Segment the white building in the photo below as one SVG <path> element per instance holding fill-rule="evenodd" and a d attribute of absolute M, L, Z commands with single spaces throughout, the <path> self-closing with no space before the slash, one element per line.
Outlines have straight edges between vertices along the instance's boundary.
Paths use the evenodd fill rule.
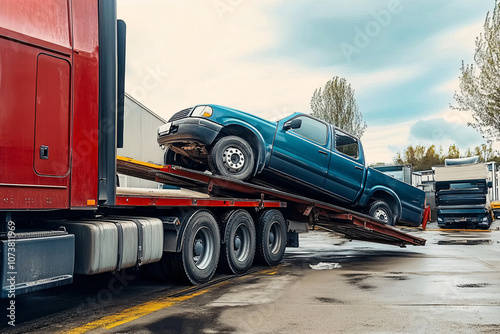
<path fill-rule="evenodd" d="M 132 158 L 136 160 L 158 164 L 163 164 L 163 156 L 164 152 L 157 143 L 157 130 L 159 126 L 167 122 L 162 118 L 133 98 L 129 95 L 125 93 L 124 122 L 124 139 L 123 148 L 117 148 L 117 155 Z M 140 179 L 119 174 L 119 183 L 121 187 L 159 188 L 160 184 L 155 182 Z"/>

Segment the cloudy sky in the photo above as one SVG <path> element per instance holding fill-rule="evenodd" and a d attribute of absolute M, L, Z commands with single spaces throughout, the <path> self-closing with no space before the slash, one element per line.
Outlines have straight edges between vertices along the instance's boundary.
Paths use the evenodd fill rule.
<path fill-rule="evenodd" d="M 310 99 L 315 88 L 321 87 L 334 76 L 345 77 L 355 90 L 355 96 L 368 128 L 362 139 L 368 163 L 389 162 L 409 145 L 438 145 L 446 149 L 454 142 L 463 150 L 484 143 L 482 136 L 467 125 L 471 115 L 451 110 L 449 105 L 454 103 L 453 94 L 458 88 L 461 62 L 472 63 L 476 37 L 481 33 L 486 13 L 494 8 L 494 0 L 372 0 L 328 1 L 292 0 L 118 0 L 118 16 L 127 22 L 127 73 L 126 92 L 167 120 L 176 111 L 196 104 L 211 103 L 230 106 L 274 121 L 294 112 L 310 112 Z"/>

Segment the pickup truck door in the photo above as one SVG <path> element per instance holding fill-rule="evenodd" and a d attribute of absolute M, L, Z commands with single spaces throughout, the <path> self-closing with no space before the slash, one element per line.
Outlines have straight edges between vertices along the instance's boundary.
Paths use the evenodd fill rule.
<path fill-rule="evenodd" d="M 318 187 L 323 187 L 325 182 L 330 156 L 330 126 L 327 124 L 305 115 L 300 115 L 290 120 L 279 122 L 273 145 L 273 149 L 269 165 L 270 168 L 294 177 Z"/>
<path fill-rule="evenodd" d="M 363 153 L 360 146 L 358 139 L 342 131 L 334 129 L 334 140 L 332 144 L 333 148 L 328 170 L 328 173 L 325 184 L 325 189 L 338 195 L 350 201 L 354 200 L 361 189 L 365 170 Z"/>

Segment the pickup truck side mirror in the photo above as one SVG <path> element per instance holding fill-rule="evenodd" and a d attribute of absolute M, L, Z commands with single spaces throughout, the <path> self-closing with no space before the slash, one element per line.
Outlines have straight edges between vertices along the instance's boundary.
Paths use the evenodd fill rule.
<path fill-rule="evenodd" d="M 292 129 L 297 129 L 301 127 L 302 121 L 301 119 L 293 119 L 293 120 L 285 122 L 283 128 L 286 131 Z"/>

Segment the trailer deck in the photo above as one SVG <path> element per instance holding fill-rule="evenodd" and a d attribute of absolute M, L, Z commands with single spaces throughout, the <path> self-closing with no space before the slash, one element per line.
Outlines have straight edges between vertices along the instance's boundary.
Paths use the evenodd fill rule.
<path fill-rule="evenodd" d="M 121 190 L 117 191 L 116 206 L 164 206 L 168 207 L 189 205 L 201 207 L 241 207 L 284 208 L 296 210 L 303 219 L 309 218 L 309 225 L 318 226 L 346 235 L 346 238 L 395 245 L 404 247 L 408 244 L 419 246 L 425 245 L 426 240 L 403 232 L 374 218 L 346 208 L 263 186 L 221 177 L 204 172 L 200 172 L 176 166 L 151 164 L 124 157 L 117 157 L 117 171 L 122 174 L 158 182 L 169 185 L 173 185 L 188 189 L 190 193 L 172 192 L 166 193 L 141 191 L 125 193 Z"/>

